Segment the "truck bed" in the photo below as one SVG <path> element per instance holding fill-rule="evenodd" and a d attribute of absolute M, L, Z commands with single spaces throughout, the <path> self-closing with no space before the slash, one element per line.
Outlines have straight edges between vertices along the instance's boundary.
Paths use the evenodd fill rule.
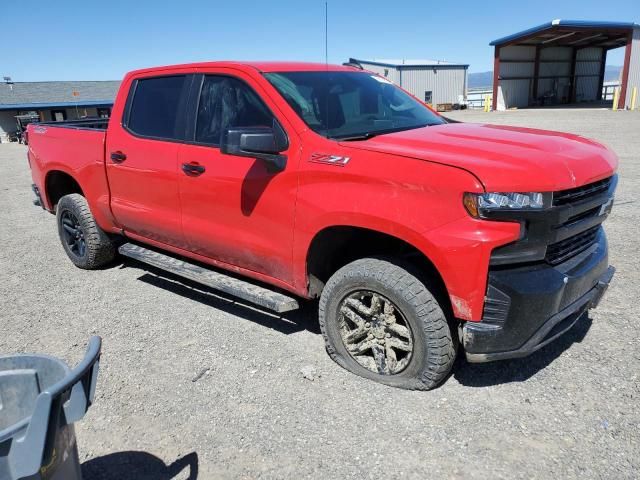
<path fill-rule="evenodd" d="M 84 129 L 101 130 L 106 130 L 108 125 L 109 119 L 107 118 L 95 118 L 91 119 L 71 120 L 62 121 L 40 122 L 34 122 L 34 125 L 59 127 L 64 128 Z"/>
<path fill-rule="evenodd" d="M 57 122 L 30 123 L 27 130 L 29 145 L 28 156 L 34 183 L 42 193 L 43 207 L 52 212 L 57 199 L 48 194 L 47 182 L 60 182 L 62 178 L 71 177 L 81 188 L 95 216 L 101 220 L 100 212 L 109 212 L 108 202 L 109 198 L 107 192 L 109 191 L 105 171 L 105 147 L 108 119 L 88 119 Z"/>

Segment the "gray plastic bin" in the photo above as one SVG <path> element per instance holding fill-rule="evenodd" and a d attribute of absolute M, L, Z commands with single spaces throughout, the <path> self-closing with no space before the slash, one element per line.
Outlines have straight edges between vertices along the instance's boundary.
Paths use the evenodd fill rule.
<path fill-rule="evenodd" d="M 72 371 L 59 359 L 43 355 L 17 355 L 0 357 L 0 480 L 40 479 L 45 480 L 78 480 L 82 478 L 73 423 L 82 419 L 94 399 L 101 347 L 101 337 L 91 337 L 85 358 Z"/>

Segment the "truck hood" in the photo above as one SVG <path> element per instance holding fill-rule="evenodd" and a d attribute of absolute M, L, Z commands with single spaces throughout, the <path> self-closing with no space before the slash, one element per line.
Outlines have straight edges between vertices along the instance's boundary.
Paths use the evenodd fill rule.
<path fill-rule="evenodd" d="M 613 152 L 597 142 L 572 134 L 526 128 L 470 123 L 452 123 L 386 134 L 362 141 L 342 143 L 352 148 L 375 151 L 444 164 L 464 169 L 475 175 L 483 184 L 487 191 L 550 191 L 561 190 L 583 185 L 612 175 L 617 167 L 618 160 Z"/>

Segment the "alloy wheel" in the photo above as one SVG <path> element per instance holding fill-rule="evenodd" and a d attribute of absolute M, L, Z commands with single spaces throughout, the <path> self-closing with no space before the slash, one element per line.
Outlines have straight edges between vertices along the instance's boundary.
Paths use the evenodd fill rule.
<path fill-rule="evenodd" d="M 65 210 L 61 216 L 61 223 L 63 230 L 63 238 L 70 252 L 78 258 L 83 258 L 86 254 L 87 249 L 84 231 L 77 218 L 72 212 Z"/>
<path fill-rule="evenodd" d="M 413 336 L 410 326 L 397 306 L 386 297 L 376 292 L 359 290 L 344 298 L 339 307 L 340 318 L 339 323 L 339 328 L 343 343 L 351 356 L 363 367 L 373 372 L 383 375 L 392 375 L 397 374 L 404 370 L 410 361 L 413 350 Z"/>

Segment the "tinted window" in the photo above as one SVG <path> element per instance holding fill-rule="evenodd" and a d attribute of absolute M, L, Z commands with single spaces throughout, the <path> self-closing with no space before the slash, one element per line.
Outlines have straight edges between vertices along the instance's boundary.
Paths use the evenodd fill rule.
<path fill-rule="evenodd" d="M 186 76 L 172 76 L 138 80 L 130 110 L 127 126 L 130 130 L 139 135 L 171 139 L 179 139 L 183 137 L 183 133 L 177 124 L 180 108 L 184 103 L 187 87 Z"/>
<path fill-rule="evenodd" d="M 196 141 L 212 145 L 219 145 L 222 132 L 226 129 L 233 127 L 273 126 L 274 118 L 270 111 L 254 91 L 242 81 L 230 77 L 218 76 L 206 76 L 203 82 L 197 115 L 196 132 Z"/>
<path fill-rule="evenodd" d="M 336 139 L 386 133 L 445 123 L 442 119 L 425 106 L 384 78 L 365 72 L 316 71 L 318 72 L 296 72 L 268 73 L 264 75 L 307 125 L 316 132 L 327 137 Z"/>

